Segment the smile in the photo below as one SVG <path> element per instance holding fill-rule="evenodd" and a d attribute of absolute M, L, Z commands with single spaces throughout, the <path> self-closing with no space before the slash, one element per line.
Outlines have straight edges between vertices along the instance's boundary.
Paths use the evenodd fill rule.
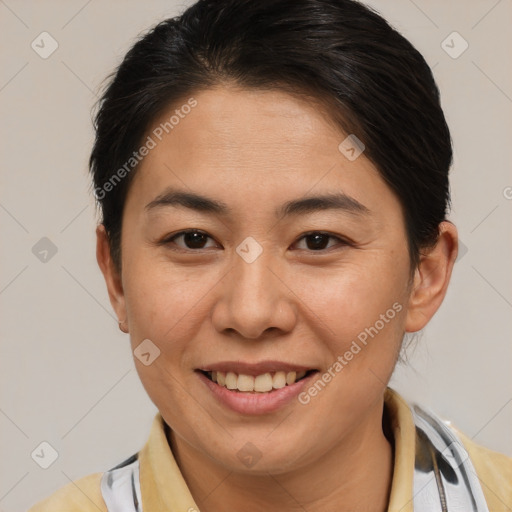
<path fill-rule="evenodd" d="M 201 372 L 205 375 L 213 382 L 230 390 L 248 393 L 266 393 L 289 386 L 299 381 L 314 370 L 306 371 L 303 370 L 299 371 L 280 371 L 263 373 L 255 376 L 230 372 L 215 371 Z"/>
<path fill-rule="evenodd" d="M 312 369 L 302 366 L 276 361 L 265 361 L 253 364 L 232 361 L 220 363 L 196 369 L 196 373 L 212 398 L 223 407 L 239 414 L 251 415 L 271 414 L 293 403 L 299 394 L 318 373 L 318 369 Z"/>

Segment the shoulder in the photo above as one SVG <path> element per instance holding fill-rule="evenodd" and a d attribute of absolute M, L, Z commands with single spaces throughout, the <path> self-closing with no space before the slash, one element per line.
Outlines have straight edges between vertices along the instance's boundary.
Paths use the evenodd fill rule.
<path fill-rule="evenodd" d="M 489 507 L 490 512 L 505 510 L 512 510 L 512 458 L 478 444 L 471 439 L 452 425 L 463 444 L 473 464 Z"/>
<path fill-rule="evenodd" d="M 94 473 L 69 483 L 52 494 L 48 497 L 32 506 L 27 512 L 99 512 L 107 512 L 106 506 L 102 497 L 100 484 L 103 473 Z"/>

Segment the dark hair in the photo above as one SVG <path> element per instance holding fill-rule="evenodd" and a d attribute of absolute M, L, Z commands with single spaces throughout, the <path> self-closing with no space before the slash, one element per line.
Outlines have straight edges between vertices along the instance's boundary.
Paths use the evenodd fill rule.
<path fill-rule="evenodd" d="M 177 17 L 162 21 L 136 42 L 113 75 L 99 102 L 95 120 L 96 138 L 89 162 L 96 194 L 116 267 L 121 270 L 120 243 L 123 209 L 128 189 L 136 170 L 127 169 L 126 163 L 141 145 L 152 122 L 168 108 L 198 91 L 224 84 L 233 84 L 245 88 L 278 89 L 316 99 L 337 126 L 347 134 L 354 134 L 365 144 L 365 153 L 397 196 L 403 208 L 411 265 L 414 270 L 419 260 L 420 248 L 435 246 L 439 233 L 439 223 L 444 220 L 450 204 L 448 173 L 452 160 L 451 138 L 440 103 L 439 92 L 430 69 L 421 54 L 401 35 L 373 10 L 353 0 L 199 0 Z"/>

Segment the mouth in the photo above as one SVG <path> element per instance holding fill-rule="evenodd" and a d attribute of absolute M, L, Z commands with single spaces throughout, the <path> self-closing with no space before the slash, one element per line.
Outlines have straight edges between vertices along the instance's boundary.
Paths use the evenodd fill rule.
<path fill-rule="evenodd" d="M 297 370 L 288 371 L 275 371 L 267 372 L 255 375 L 250 375 L 242 373 L 236 373 L 231 371 L 197 370 L 201 373 L 208 379 L 219 386 L 234 392 L 254 394 L 269 393 L 295 384 L 307 378 L 312 374 L 318 371 L 314 369 L 308 370 Z"/>
<path fill-rule="evenodd" d="M 308 386 L 318 373 L 318 369 L 282 361 L 266 360 L 252 363 L 239 361 L 225 361 L 197 368 L 195 372 L 205 387 L 206 392 L 221 406 L 238 414 L 249 415 L 263 415 L 272 414 L 288 406 L 292 407 L 301 391 Z"/>

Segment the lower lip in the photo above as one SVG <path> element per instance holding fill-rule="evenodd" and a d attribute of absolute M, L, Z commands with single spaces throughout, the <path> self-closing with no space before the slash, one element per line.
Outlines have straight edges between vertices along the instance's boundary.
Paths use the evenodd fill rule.
<path fill-rule="evenodd" d="M 279 389 L 264 393 L 248 393 L 231 390 L 212 381 L 202 373 L 197 371 L 199 377 L 213 394 L 219 402 L 238 413 L 250 415 L 268 414 L 274 412 L 290 403 L 295 398 L 299 395 L 302 390 L 308 383 L 318 372 L 314 372 L 297 382 Z"/>

